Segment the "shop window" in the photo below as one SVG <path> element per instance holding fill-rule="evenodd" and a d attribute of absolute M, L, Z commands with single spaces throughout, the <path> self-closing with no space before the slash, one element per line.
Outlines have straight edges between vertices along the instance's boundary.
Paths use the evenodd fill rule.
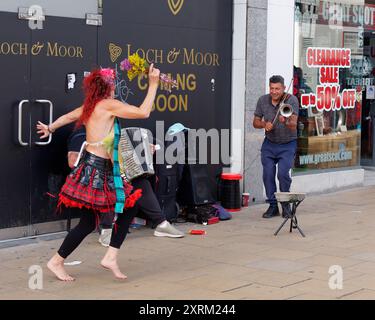
<path fill-rule="evenodd" d="M 375 63 L 368 51 L 364 39 L 364 34 L 370 28 L 374 28 L 375 5 L 368 4 L 364 1 L 352 0 L 321 1 L 317 0 L 297 0 L 295 4 L 294 82 L 294 94 L 299 98 L 300 104 L 298 127 L 298 150 L 296 155 L 294 172 L 356 166 L 360 165 L 361 125 L 362 93 L 367 89 L 366 76 L 372 73 Z"/>

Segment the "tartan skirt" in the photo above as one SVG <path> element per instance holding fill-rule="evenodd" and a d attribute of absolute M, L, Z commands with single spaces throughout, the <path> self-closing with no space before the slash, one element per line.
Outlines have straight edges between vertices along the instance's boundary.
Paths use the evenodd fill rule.
<path fill-rule="evenodd" d="M 99 157 L 85 150 L 77 167 L 75 167 L 67 177 L 65 182 L 59 194 L 58 208 L 62 205 L 66 207 L 88 208 L 97 212 L 113 214 L 116 201 L 116 194 L 113 176 L 113 168 L 111 160 Z M 132 186 L 123 179 L 125 193 L 126 197 L 125 208 L 133 207 L 138 199 L 142 196 L 142 190 L 138 189 L 134 191 Z"/>

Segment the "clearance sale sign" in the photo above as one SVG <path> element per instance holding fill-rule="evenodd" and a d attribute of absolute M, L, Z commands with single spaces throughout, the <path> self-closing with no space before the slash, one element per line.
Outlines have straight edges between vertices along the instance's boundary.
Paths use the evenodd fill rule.
<path fill-rule="evenodd" d="M 339 68 L 351 68 L 351 50 L 346 48 L 324 48 L 308 47 L 306 54 L 306 60 L 308 68 L 319 68 L 319 85 L 317 85 L 315 93 L 303 94 L 301 97 L 301 104 L 303 108 L 316 107 L 319 112 L 344 109 L 351 109 L 355 107 L 356 95 L 356 89 L 344 89 L 340 94 Z"/>

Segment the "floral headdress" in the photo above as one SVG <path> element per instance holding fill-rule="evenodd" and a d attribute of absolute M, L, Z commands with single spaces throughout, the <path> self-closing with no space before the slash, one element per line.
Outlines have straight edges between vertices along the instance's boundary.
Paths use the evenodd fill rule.
<path fill-rule="evenodd" d="M 115 70 L 111 68 L 103 68 L 100 70 L 100 74 L 103 80 L 108 84 L 114 86 L 115 82 L 115 78 L 116 74 L 115 75 Z"/>

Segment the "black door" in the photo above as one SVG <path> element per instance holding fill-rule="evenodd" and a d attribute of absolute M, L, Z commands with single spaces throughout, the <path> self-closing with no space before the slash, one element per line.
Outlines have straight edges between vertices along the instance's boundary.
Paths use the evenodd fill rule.
<path fill-rule="evenodd" d="M 0 28 L 9 31 L 7 35 L 0 34 L 0 43 L 9 43 L 10 52 L 16 53 L 19 51 L 25 55 L 0 54 L 0 67 L 8 76 L 1 76 L 2 95 L 0 95 L 0 102 L 3 112 L 0 128 L 3 155 L 0 162 L 3 173 L 1 178 L 0 201 L 1 210 L 0 221 L 0 240 L 53 232 L 66 230 L 66 216 L 56 211 L 58 193 L 68 171 L 66 142 L 74 124 L 60 129 L 48 140 L 40 140 L 36 132 L 36 124 L 38 120 L 46 123 L 81 105 L 83 100 L 81 86 L 85 71 L 90 71 L 97 63 L 97 27 L 87 25 L 84 19 L 49 17 L 45 22 L 42 29 L 30 30 L 28 22 L 19 20 L 16 14 L 6 14 L 0 13 L 3 18 L 0 21 Z M 68 86 L 68 74 L 70 79 L 76 78 L 71 82 L 72 86 Z M 2 50 L 7 47 L 2 44 Z M 23 44 L 18 46 L 12 43 Z"/>
<path fill-rule="evenodd" d="M 5 31 L 0 33 L 0 86 L 1 90 L 0 99 L 1 116 L 0 133 L 0 144 L 1 148 L 0 163 L 1 172 L 0 183 L 0 234 L 0 240 L 12 237 L 9 227 L 20 236 L 28 234 L 30 218 L 30 204 L 29 200 L 30 190 L 30 177 L 29 173 L 31 144 L 29 131 L 30 107 L 30 96 L 29 92 L 30 78 L 30 57 L 28 53 L 31 36 L 31 31 L 27 27 L 27 22 L 18 20 L 15 13 L 0 13 L 0 29 Z"/>
<path fill-rule="evenodd" d="M 97 62 L 97 28 L 86 24 L 84 19 L 58 18 L 49 17 L 42 30 L 33 30 L 31 42 L 38 51 L 31 58 L 31 94 L 33 98 L 31 119 L 32 139 L 30 175 L 31 179 L 31 223 L 35 234 L 60 231 L 66 227 L 65 216 L 56 210 L 58 192 L 63 183 L 68 172 L 66 143 L 69 135 L 74 126 L 73 124 L 57 130 L 50 141 L 40 141 L 34 129 L 38 120 L 47 124 L 51 115 L 55 119 L 81 105 L 83 101 L 83 97 L 81 89 L 85 71 L 90 71 Z M 68 76 L 71 80 L 71 86 L 68 86 Z"/>

